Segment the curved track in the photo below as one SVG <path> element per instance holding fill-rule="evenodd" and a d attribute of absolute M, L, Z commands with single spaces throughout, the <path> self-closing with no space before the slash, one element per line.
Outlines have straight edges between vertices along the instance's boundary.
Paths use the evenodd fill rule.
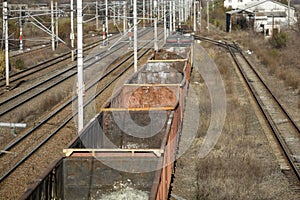
<path fill-rule="evenodd" d="M 289 114 L 270 89 L 262 78 L 243 54 L 241 50 L 237 46 L 234 50 L 230 47 L 228 48 L 239 70 L 246 81 L 247 85 L 251 92 L 269 125 L 281 148 L 292 169 L 300 182 L 300 164 L 299 160 L 300 150 L 300 133 L 299 128 L 296 123 Z"/>
<path fill-rule="evenodd" d="M 263 115 L 279 145 L 283 154 L 296 177 L 298 184 L 300 183 L 300 132 L 299 127 L 295 121 L 270 89 L 266 83 L 261 76 L 254 67 L 249 61 L 243 53 L 239 46 L 235 43 L 229 44 L 222 42 L 199 36 L 195 36 L 195 38 L 201 40 L 213 43 L 213 44 L 221 46 L 229 50 L 229 52 L 246 83 L 250 91 Z M 299 187 L 296 182 L 296 186 L 295 187 L 297 191 Z"/>

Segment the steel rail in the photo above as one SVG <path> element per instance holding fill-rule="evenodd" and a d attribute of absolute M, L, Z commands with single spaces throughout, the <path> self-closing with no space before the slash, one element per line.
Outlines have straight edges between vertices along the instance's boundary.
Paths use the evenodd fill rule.
<path fill-rule="evenodd" d="M 50 89 L 64 81 L 70 78 L 75 75 L 76 75 L 76 71 L 77 65 L 74 65 L 70 67 L 44 81 L 41 82 L 11 97 L 1 102 L 0 101 L 0 106 L 2 106 L 4 104 L 8 103 L 14 99 L 29 92 L 38 87 L 48 82 L 53 80 L 58 77 L 68 72 L 69 71 L 74 70 L 74 72 L 55 83 L 50 85 L 51 86 L 46 87 L 34 95 L 11 107 L 0 113 L 0 117 L 1 116 L 7 113 L 21 105 L 36 97 L 49 89 Z M 85 66 L 85 70 L 86 69 L 94 64 L 95 63 L 88 64 L 90 65 Z M 100 58 L 100 59 L 105 57 L 109 55 L 107 53 L 106 55 Z M 106 52 L 101 52 L 101 54 L 100 53 L 96 56 L 98 56 Z M 119 49 L 115 49 L 113 52 L 117 51 Z M 87 61 L 91 59 L 93 58 L 89 58 Z"/>
<path fill-rule="evenodd" d="M 17 80 L 25 77 L 29 75 L 24 73 L 28 72 L 28 71 L 32 70 L 34 71 L 29 74 L 32 75 L 34 73 L 36 73 L 46 69 L 52 65 L 61 62 L 70 58 L 71 58 L 71 53 L 69 52 L 67 52 L 53 58 L 51 58 L 43 62 L 32 66 L 28 68 L 18 72 L 11 74 L 10 77 L 13 80 L 10 80 L 10 83 L 16 82 Z M 101 40 L 85 45 L 84 48 L 84 50 L 88 50 L 100 44 L 101 44 Z M 1 76 L 0 81 L 2 81 L 6 78 Z M 0 86 L 1 87 L 5 86 L 5 83 L 1 83 Z M 21 76 L 16 78 L 13 77 L 15 77 L 22 74 L 24 75 Z M 40 67 L 42 66 L 44 67 L 42 68 L 37 68 Z M 54 61 L 57 61 L 53 63 L 50 63 Z M 77 52 L 75 48 L 75 53 Z M 114 36 L 112 37 L 116 37 L 118 36 Z M 44 66 L 42 65 L 46 65 L 46 68 L 45 66 Z M 47 64 L 49 65 L 47 66 L 46 64 Z M 63 58 L 64 57 L 66 58 Z"/>
<path fill-rule="evenodd" d="M 10 82 L 11 83 L 18 81 L 21 79 L 26 78 L 26 77 L 49 68 L 50 67 L 54 65 L 64 61 L 72 57 L 68 54 L 70 53 L 65 53 L 61 55 L 47 60 L 43 62 L 26 69 L 23 70 L 19 72 L 12 74 Z M 87 50 L 97 45 L 94 44 L 85 49 L 86 50 Z M 3 82 L 1 85 L 0 83 L 0 87 L 4 87 L 5 85 Z M 13 86 L 10 90 L 14 88 Z M 97 43 L 99 43 L 98 41 Z M 40 75 L 39 77 L 41 77 Z M 35 78 L 37 78 L 36 76 Z"/>
<path fill-rule="evenodd" d="M 38 87 L 66 73 L 71 70 L 76 69 L 77 65 L 74 65 L 70 67 L 44 81 L 41 82 L 11 97 L 1 102 L 0 103 L 0 107 L 4 104 L 8 103 L 14 99 L 29 92 Z M 0 113 L 0 116 L 2 116 L 13 110 L 34 98 L 59 84 L 75 75 L 76 71 L 66 77 L 63 78 L 57 82 L 49 86 L 44 88 L 40 91 L 32 96 L 31 96 L 9 108 L 8 108 Z M 115 49 L 114 50 L 109 52 L 110 54 L 107 54 L 107 52 L 101 52 L 95 55 L 95 56 L 99 56 L 103 54 L 106 54 L 98 59 L 101 59 L 108 56 L 112 53 L 113 53 L 119 50 L 119 48 L 124 47 L 126 44 L 119 43 L 113 47 Z M 91 66 L 95 63 L 99 61 L 98 60 L 97 61 L 93 61 L 93 62 L 88 64 L 85 68 L 86 69 Z M 85 62 L 87 62 L 95 58 L 91 57 L 85 60 Z M 142 31 L 142 35 L 146 34 L 147 30 Z"/>
<path fill-rule="evenodd" d="M 0 178 L 0 183 L 6 178 L 16 169 L 32 155 L 43 145 L 51 138 L 68 123 L 71 119 L 77 115 L 77 111 L 70 116 L 54 131 L 37 146 L 32 150 L 24 157 L 19 161 L 8 171 L 1 177 Z M 129 65 L 120 72 L 116 77 L 104 85 L 101 90 L 100 90 L 85 103 L 84 106 L 85 107 L 88 105 L 106 89 L 110 85 L 121 76 L 131 67 L 133 66 L 134 62 L 133 60 Z M 104 78 L 106 77 L 113 72 L 113 71 L 126 62 L 127 62 L 130 57 L 133 57 L 133 53 L 132 53 L 114 68 L 108 71 L 102 76 L 95 81 L 90 85 L 88 86 L 87 90 L 88 90 L 94 86 L 100 81 Z M 23 135 L 22 139 L 18 139 L 18 142 L 17 142 L 13 145 L 9 145 L 9 149 L 8 150 L 10 149 L 22 140 L 41 126 L 47 121 L 55 115 L 61 111 L 61 110 L 57 109 L 57 110 L 47 117 L 47 120 L 43 120 L 44 123 L 40 123 L 35 127 L 30 130 L 27 135 Z M 60 108 L 63 109 L 66 107 L 75 100 L 78 98 L 74 96 L 71 100 L 63 104 Z M 138 56 L 138 59 L 144 55 L 150 50 L 146 49 L 143 53 Z M 139 51 L 144 48 L 142 46 L 139 50 Z M 161 35 L 162 31 L 161 33 L 158 35 Z M 0 152 L 1 156 L 2 152 Z M 147 45 L 146 43 L 145 46 Z"/>
<path fill-rule="evenodd" d="M 68 59 L 66 58 L 62 58 L 68 54 L 69 53 L 65 53 L 61 55 L 60 56 L 49 59 L 43 62 L 32 66 L 21 71 L 14 73 L 10 75 L 10 83 L 16 82 L 19 79 L 24 78 L 29 75 L 24 73 L 29 72 L 30 72 L 31 69 L 32 71 L 30 75 L 48 68 L 50 66 L 54 64 L 56 64 L 62 61 Z M 0 86 L 1 87 L 5 86 L 5 84 L 3 83 L 1 83 Z M 5 78 L 1 77 L 3 78 L 0 78 L 0 81 L 4 80 Z M 46 67 L 44 68 L 40 68 L 38 67 L 43 67 L 41 66 Z M 50 62 L 55 61 L 57 62 L 52 63 Z M 48 67 L 46 64 L 50 65 Z M 20 75 L 22 76 L 18 77 L 16 77 Z M 58 60 L 58 59 L 62 59 L 63 60 Z M 68 57 L 69 59 L 69 56 Z"/>
<path fill-rule="evenodd" d="M 242 75 L 251 93 L 260 109 L 268 123 L 282 150 L 288 162 L 293 170 L 299 181 L 300 181 L 300 172 L 297 166 L 289 152 L 290 152 L 287 146 L 280 136 L 279 132 L 271 117 L 265 109 L 263 104 L 259 98 L 255 93 L 255 90 L 250 82 L 247 77 L 246 73 L 243 71 L 241 66 L 236 56 L 232 50 L 233 49 L 229 46 L 228 45 L 228 49 L 238 68 L 238 69 Z M 264 81 L 260 78 L 258 79 L 263 83 L 264 87 L 266 85 Z M 234 49 L 237 50 L 239 54 L 243 54 L 242 53 L 238 48 Z M 247 63 L 248 64 L 250 63 L 245 60 L 247 60 L 244 56 L 243 58 Z M 248 65 L 252 68 L 254 66 L 250 65 Z"/>
<path fill-rule="evenodd" d="M 282 110 L 291 122 L 293 125 L 298 131 L 300 134 L 300 129 L 296 122 L 293 119 L 278 99 L 267 85 L 262 79 L 260 75 L 259 75 L 257 71 L 248 60 L 242 52 L 239 46 L 234 42 L 233 41 L 233 45 L 218 41 L 205 37 L 197 35 L 194 35 L 195 39 L 197 39 L 207 41 L 212 43 L 218 45 L 225 47 L 226 49 L 230 47 L 230 48 L 234 48 L 235 50 L 239 51 L 240 54 L 251 68 L 255 74 L 259 79 L 267 90 L 275 100 L 278 105 Z"/>
<path fill-rule="evenodd" d="M 196 35 L 193 37 L 198 40 L 201 40 L 206 41 L 211 43 L 222 47 L 226 49 L 227 49 L 228 45 L 232 48 L 237 48 L 233 45 L 227 44 L 226 42 L 218 41 L 207 37 Z"/>
<path fill-rule="evenodd" d="M 23 135 L 15 141 L 4 148 L 4 151 L 8 151 L 20 142 L 25 138 L 35 131 L 35 130 L 41 126 L 49 120 L 55 115 L 58 113 L 67 106 L 71 103 L 77 98 L 72 98 L 72 99 L 68 101 L 61 106 L 59 107 L 47 117 L 44 119 L 34 127 L 28 131 Z M 99 61 L 94 61 L 96 62 L 90 63 L 90 65 L 91 65 Z M 97 79 L 98 81 L 98 82 L 103 78 L 99 77 L 101 78 Z M 112 65 L 114 61 L 113 61 L 109 64 Z M 0 156 L 4 153 L 0 152 Z M 129 58 L 131 57 L 126 57 L 125 60 Z M 160 35 L 163 33 L 161 32 L 159 35 Z M 106 75 L 104 74 L 104 76 L 108 76 Z M 89 89 L 88 87 L 87 89 Z"/>
<path fill-rule="evenodd" d="M 47 42 L 42 43 L 33 45 L 29 47 L 26 48 L 32 48 L 28 51 L 25 50 L 21 53 L 20 53 L 10 56 L 13 57 L 17 57 L 19 56 L 28 54 L 33 53 L 40 50 L 46 49 L 51 47 L 51 44 L 49 44 L 48 40 L 44 40 L 47 41 Z M 84 35 L 83 37 L 85 38 L 89 38 L 96 37 L 94 34 L 94 37 L 91 33 L 91 35 Z M 9 50 L 15 51 L 19 50 L 19 48 L 18 43 L 16 48 L 12 48 Z M 25 40 L 32 41 L 36 41 L 38 42 L 43 40 L 36 40 L 24 39 L 23 37 L 23 41 L 27 41 Z M 71 51 L 71 47 L 68 46 L 68 47 Z M 35 47 L 40 47 L 38 48 L 32 49 Z M 19 41 L 19 39 L 16 39 L 16 41 Z M 101 39 L 100 43 L 102 41 L 102 37 Z M 41 45 L 45 45 L 43 46 L 41 48 Z M 97 36 L 102 36 L 100 35 L 99 35 Z M 88 46 L 87 44 L 86 46 Z"/>
<path fill-rule="evenodd" d="M 14 171 L 24 162 L 31 156 L 56 134 L 70 121 L 78 114 L 78 111 L 77 111 L 70 116 L 56 129 L 50 134 L 38 145 L 26 155 L 19 161 L 9 170 L 3 175 L 0 178 L 0 183 L 6 178 Z M 132 62 L 128 64 L 128 66 L 124 68 L 121 72 L 110 81 L 105 84 L 101 89 L 84 104 L 84 108 L 88 105 L 98 96 L 106 89 L 115 81 L 125 73 L 128 69 L 132 67 L 134 62 L 132 60 Z M 115 67 L 107 72 L 102 76 L 91 84 L 87 89 L 89 89 L 96 85 L 98 82 L 109 75 L 123 64 L 128 61 L 129 57 L 133 57 L 133 53 L 132 53 L 120 63 Z M 150 51 L 147 49 L 139 55 L 139 58 L 146 54 L 146 53 Z M 74 97 L 70 102 L 69 100 L 68 105 L 73 102 L 72 100 L 77 100 L 77 97 Z"/>
<path fill-rule="evenodd" d="M 297 128 L 297 130 L 300 135 L 300 130 L 298 125 L 297 125 L 295 121 L 290 115 L 281 103 L 268 86 L 258 73 L 257 71 L 248 60 L 242 52 L 241 50 L 240 53 L 243 58 L 251 68 L 255 74 L 259 79 L 267 90 L 271 95 L 276 102 L 277 104 L 281 109 L 293 125 L 296 130 Z M 238 45 L 235 43 L 234 44 L 237 48 L 235 49 L 240 49 Z"/>

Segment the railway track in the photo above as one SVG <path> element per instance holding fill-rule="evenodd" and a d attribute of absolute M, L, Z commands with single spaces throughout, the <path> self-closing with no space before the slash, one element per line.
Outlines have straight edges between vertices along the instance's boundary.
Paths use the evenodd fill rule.
<path fill-rule="evenodd" d="M 234 43 L 230 44 L 221 41 L 217 41 L 212 39 L 200 36 L 195 36 L 195 39 L 197 39 L 208 42 L 226 48 L 229 52 L 242 76 L 245 81 L 248 88 L 255 100 L 263 116 L 271 130 L 276 141 L 280 149 L 281 153 L 284 157 L 292 173 L 288 173 L 289 170 L 285 172 L 287 176 L 291 181 L 292 188 L 297 191 L 300 191 L 300 131 L 298 125 L 278 99 L 271 90 L 252 64 L 248 60 L 238 45 Z"/>
<path fill-rule="evenodd" d="M 66 80 L 75 76 L 77 72 L 77 65 L 73 65 L 67 68 L 57 72 L 50 76 L 46 79 L 20 92 L 0 102 L 1 109 L 0 114 L 0 116 L 2 116 L 17 108 L 22 105 L 52 88 L 65 81 Z M 99 55 L 101 59 L 107 56 L 104 51 L 98 54 Z M 93 62 L 91 64 L 86 66 L 85 69 L 89 67 Z M 115 49 L 113 52 L 118 50 L 119 49 Z M 92 60 L 92 58 L 91 58 L 86 61 Z"/>
<path fill-rule="evenodd" d="M 279 145 L 283 154 L 296 178 L 293 180 L 296 184 L 295 189 L 299 191 L 300 175 L 300 133 L 299 128 L 297 124 L 267 85 L 263 79 L 253 66 L 248 60 L 243 53 L 239 47 L 234 43 L 227 47 L 236 65 L 237 66 L 254 98 Z"/>
<path fill-rule="evenodd" d="M 38 83 L 0 102 L 0 117 L 10 112 L 23 105 L 31 100 L 53 88 L 67 80 L 75 76 L 77 72 L 77 65 L 75 64 L 71 66 L 54 73 L 50 76 Z M 90 57 L 85 60 L 86 65 L 85 70 L 94 64 L 99 60 L 104 58 L 115 52 L 122 51 L 122 47 L 127 45 L 123 43 L 119 43 L 112 48 L 109 52 L 103 51 L 94 55 L 93 57 Z M 55 61 L 56 63 L 61 62 L 61 57 L 59 57 L 59 60 L 55 59 L 45 63 L 49 67 L 52 63 L 53 65 L 52 61 Z M 97 42 L 87 47 L 90 49 L 97 46 L 99 42 Z M 141 34 L 141 36 L 147 34 L 150 30 L 144 30 Z M 70 57 L 69 52 L 62 56 L 66 59 L 66 55 L 69 59 Z M 34 69 L 37 71 L 43 70 L 45 67 L 36 69 L 35 67 Z M 27 73 L 20 76 L 24 77 L 28 80 Z M 95 60 L 94 57 L 97 57 L 99 58 Z M 14 80 L 19 80 L 18 78 Z M 87 50 L 89 49 L 84 49 Z"/>
<path fill-rule="evenodd" d="M 52 48 L 52 44 L 48 43 L 49 42 L 43 43 L 42 41 L 42 43 L 26 47 L 30 49 L 31 50 L 23 50 L 23 52 L 19 52 L 17 53 L 16 51 L 20 51 L 19 48 L 19 46 L 11 48 L 10 47 L 10 51 L 14 51 L 16 52 L 12 54 L 11 57 L 18 57 L 24 55 L 24 54 L 29 56 L 33 53 L 34 54 L 40 51 L 42 51 L 46 49 Z M 97 34 L 85 34 L 83 39 L 86 40 L 88 40 L 96 36 L 96 35 Z M 99 38 L 100 36 L 101 35 L 97 35 Z M 49 40 L 50 42 L 50 39 Z"/>
<path fill-rule="evenodd" d="M 67 102 L 63 104 L 54 112 L 48 117 L 47 123 L 41 123 L 37 126 L 32 129 L 28 132 L 27 136 L 20 139 L 9 146 L 8 150 L 14 152 L 14 154 L 6 154 L 1 157 L 1 163 L 6 163 L 3 160 L 9 160 L 9 165 L 8 170 L 0 170 L 7 172 L 1 175 L 0 182 L 4 181 L 4 180 L 35 153 L 40 149 L 52 138 L 59 133 L 63 131 L 69 126 L 74 126 L 72 119 L 77 115 L 77 111 L 73 113 L 72 103 L 78 98 L 74 97 Z M 132 58 L 134 54 L 130 54 L 124 58 L 115 66 L 109 70 L 101 77 L 97 80 L 88 84 L 87 90 L 93 90 L 92 88 L 96 87 L 101 88 L 97 90 L 96 94 L 89 94 L 90 98 L 87 99 L 84 106 L 85 108 L 96 98 L 100 95 L 106 90 L 127 71 L 132 68 L 133 62 Z M 139 53 L 139 58 L 149 52 L 149 49 L 145 49 Z M 107 99 L 107 97 L 100 96 L 104 99 Z M 113 88 L 108 89 L 112 92 Z M 31 145 L 24 145 L 24 143 Z M 10 158 L 3 158 L 6 156 Z M 58 124 L 57 122 L 63 122 Z M 53 130 L 50 132 L 47 130 Z M 19 155 L 16 158 L 15 155 Z"/>
<path fill-rule="evenodd" d="M 7 146 L 5 152 L 13 152 L 13 154 L 2 154 L 0 158 L 2 163 L 6 163 L 6 167 L 1 170 L 2 172 L 0 180 L 0 184 L 4 182 L 6 178 L 13 176 L 16 169 L 21 170 L 21 166 L 25 165 L 24 168 L 31 168 L 25 163 L 34 163 L 40 161 L 27 161 L 33 157 L 40 160 L 41 156 L 36 155 L 37 151 L 41 152 L 47 142 L 48 143 L 51 138 L 61 137 L 60 135 L 64 135 L 66 134 L 61 132 L 71 132 L 67 130 L 71 127 L 75 127 L 72 120 L 77 114 L 77 112 L 72 111 L 72 103 L 77 100 L 75 96 L 66 102 L 58 106 L 56 110 L 54 111 L 44 119 L 36 126 L 31 129 L 25 134 L 13 143 Z M 133 62 L 133 53 L 121 59 L 118 59 L 117 64 L 113 63 L 115 67 L 110 68 L 103 76 L 87 84 L 86 90 L 89 91 L 93 91 L 95 87 L 98 88 L 96 93 L 89 94 L 88 92 L 86 93 L 85 108 L 96 98 L 109 90 L 111 90 L 109 95 L 111 95 L 112 89 L 108 89 L 121 75 L 132 68 Z M 149 52 L 149 49 L 141 48 L 139 51 L 139 57 L 141 57 Z M 73 128 L 72 133 L 77 132 Z M 61 155 L 61 150 L 57 154 Z M 105 98 L 101 97 L 103 102 Z"/>
<path fill-rule="evenodd" d="M 176 149 L 179 135 L 182 110 L 184 110 L 183 101 L 178 101 L 184 97 L 188 87 L 189 73 L 191 70 L 190 57 L 191 53 L 190 49 L 187 45 L 192 43 L 193 40 L 182 40 L 186 43 L 179 47 L 181 49 L 174 49 L 180 42 L 164 46 L 166 48 L 151 55 L 155 60 L 144 63 L 149 57 L 139 59 L 141 71 L 133 74 L 129 72 L 130 77 L 124 77 L 113 87 L 118 90 L 113 93 L 109 101 L 102 106 L 97 104 L 101 104 L 101 99 L 95 98 L 96 109 L 93 117 L 81 132 L 79 137 L 75 138 L 64 151 L 66 154 L 62 162 L 61 158 L 50 170 L 49 167 L 36 183 L 31 186 L 21 198 L 23 199 L 34 198 L 40 199 L 47 198 L 69 198 L 74 199 L 78 198 L 99 199 L 105 196 L 101 194 L 110 193 L 115 190 L 115 184 L 121 180 L 131 180 L 134 184 L 132 187 L 140 189 L 139 185 L 146 185 L 146 188 L 142 187 L 141 191 L 151 199 L 155 196 L 160 199 L 167 199 L 173 167 L 174 166 L 172 160 L 175 156 Z M 127 131 L 122 131 L 115 120 L 111 118 L 115 112 L 126 118 L 123 111 L 128 109 L 127 100 L 129 100 L 130 114 L 136 122 L 142 123 L 148 119 L 148 109 L 156 113 L 165 110 L 168 117 L 164 124 L 167 128 L 160 128 L 159 133 L 150 136 L 153 126 L 149 129 L 145 131 L 145 138 L 136 137 Z M 113 155 L 113 160 L 117 159 L 121 166 L 129 166 L 128 171 L 122 169 L 120 173 L 118 169 L 113 167 L 109 171 L 109 166 L 104 166 L 91 157 L 90 152 L 98 156 L 102 154 L 108 159 Z M 78 154 L 93 162 L 91 167 L 85 168 L 86 164 L 73 163 L 68 166 L 62 163 L 68 162 L 74 155 L 78 156 Z M 72 182 L 76 184 L 76 187 L 71 186 L 71 194 L 68 190 L 68 185 L 75 185 L 68 183 L 64 177 L 69 175 L 68 170 L 72 171 Z M 95 181 L 90 181 L 90 178 L 79 178 L 83 172 L 96 181 L 101 181 L 101 185 L 105 185 L 104 192 Z M 123 127 L 130 131 L 131 126 L 127 120 L 123 119 L 121 123 L 128 124 Z M 167 74 L 158 77 L 157 73 L 162 71 Z M 44 190 L 44 184 L 54 189 Z M 106 142 L 105 137 L 111 138 L 111 142 Z M 76 169 L 73 171 L 73 166 L 83 166 Z M 117 146 L 117 149 L 111 148 L 113 143 Z M 104 179 L 96 177 L 102 174 Z M 88 98 L 93 93 L 84 95 Z M 74 194 L 74 189 L 81 193 Z M 107 183 L 105 181 L 106 177 L 110 177 Z M 168 60 L 163 63 L 162 57 Z M 134 172 L 140 172 L 137 177 Z M 182 60 L 183 57 L 187 57 L 187 60 Z M 83 185 L 77 185 L 78 181 Z M 64 186 L 61 189 L 56 186 Z M 136 198 L 141 199 L 139 194 Z M 180 96 L 176 98 L 175 93 Z M 128 61 L 132 63 L 129 59 L 124 59 Z M 134 97 L 136 101 L 131 101 Z M 150 87 L 149 83 L 154 84 Z M 165 88 L 168 85 L 170 89 Z M 123 171 L 126 173 L 123 177 Z M 155 105 L 157 108 L 151 107 Z M 153 170 L 149 170 L 153 166 Z M 156 187 L 160 189 L 152 189 Z M 93 187 L 93 191 L 89 190 Z M 123 159 L 130 159 L 127 161 Z"/>
<path fill-rule="evenodd" d="M 15 95 L 1 102 L 0 103 L 1 108 L 0 111 L 0 116 L 2 116 L 6 114 L 11 112 L 13 110 L 26 103 L 54 87 L 71 78 L 76 75 L 77 71 L 76 72 L 77 67 L 78 66 L 74 65 L 53 76 L 48 79 L 41 82 Z M 120 50 L 122 55 L 122 47 L 126 46 L 126 44 L 122 43 L 123 44 L 116 45 L 112 50 L 108 52 L 104 51 L 96 54 L 93 54 L 93 57 L 91 57 L 85 60 L 85 64 L 84 68 L 86 69 L 91 67 L 101 59 L 103 59 L 114 53 L 120 53 Z M 145 34 L 149 31 L 145 30 L 145 31 L 140 34 Z M 8 150 L 6 146 L 4 150 L 4 152 Z M 94 59 L 94 57 L 96 57 L 99 59 Z"/>
<path fill-rule="evenodd" d="M 103 83 L 98 83 L 101 81 L 105 83 L 101 89 L 94 95 L 96 96 L 90 95 L 89 94 L 90 98 L 86 100 L 85 107 L 98 96 L 108 87 L 118 78 L 128 70 L 132 65 L 132 60 L 133 54 L 130 54 L 124 58 L 114 67 L 105 73 L 104 75 L 93 82 L 89 83 L 87 87 L 87 92 L 97 85 L 97 84 L 101 84 Z M 53 118 L 61 112 L 63 111 L 74 102 L 77 98 L 78 97 L 73 97 L 68 101 L 64 103 L 54 112 L 47 117 L 47 119 L 51 119 Z M 4 149 L 7 151 L 13 151 L 15 155 L 16 154 L 21 154 L 21 152 L 16 152 L 14 148 L 21 142 L 25 142 L 23 140 L 28 136 L 26 133 L 23 137 L 14 142 Z M 66 126 L 67 123 L 78 114 L 75 112 L 61 124 L 54 134 L 61 129 L 61 126 Z M 30 132 L 35 131 L 42 128 L 40 127 L 43 125 L 52 124 L 56 124 L 49 121 L 46 122 L 48 123 L 41 123 L 37 126 L 33 128 Z M 123 69 L 119 73 L 115 72 L 115 71 L 126 63 L 128 62 L 129 59 L 131 62 Z M 43 133 L 41 136 L 35 136 L 35 138 L 30 138 L 29 137 L 29 141 L 34 141 L 38 140 L 36 138 L 40 138 L 44 137 Z M 107 80 L 108 75 L 110 77 L 113 72 L 118 75 L 116 75 L 112 80 Z M 147 48 L 147 50 L 141 53 L 140 52 L 139 58 L 140 57 L 146 54 L 149 50 Z M 44 143 L 43 142 L 36 146 L 38 147 L 38 148 L 48 140 L 48 136 Z M 32 155 L 33 151 L 32 153 L 29 153 L 29 156 Z M 3 178 L 0 178 L 0 182 L 1 182 Z M 50 135 L 51 138 L 54 135 Z"/>
<path fill-rule="evenodd" d="M 54 69 L 55 65 L 67 60 L 71 58 L 71 52 L 67 52 L 62 54 L 35 65 L 18 72 L 11 74 L 10 75 L 10 83 L 12 86 L 8 89 L 11 90 L 15 88 L 23 82 L 30 79 L 30 80 L 37 79 L 44 75 L 46 73 Z M 99 41 L 93 42 L 84 46 L 84 51 L 87 51 L 101 44 L 102 40 L 97 40 Z M 0 89 L 3 93 L 6 89 L 5 77 L 1 77 L 0 80 Z M 45 72 L 41 75 L 36 74 L 43 71 Z M 118 36 L 113 36 L 112 39 L 116 38 Z"/>

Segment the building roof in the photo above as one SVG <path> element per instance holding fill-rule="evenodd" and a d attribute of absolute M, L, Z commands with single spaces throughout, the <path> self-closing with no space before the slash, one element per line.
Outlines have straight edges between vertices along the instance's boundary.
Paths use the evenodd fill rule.
<path fill-rule="evenodd" d="M 237 10 L 232 10 L 225 13 L 230 15 L 234 14 L 243 13 L 243 12 L 248 13 L 253 13 L 253 11 L 246 9 L 235 9 Z"/>
<path fill-rule="evenodd" d="M 240 5 L 242 6 L 237 9 L 251 9 L 251 8 L 262 4 L 266 2 L 274 2 L 272 3 L 277 4 L 284 7 L 288 8 L 288 5 L 284 4 L 274 0 L 261 0 L 263 1 L 254 2 L 248 3 L 250 4 Z M 292 7 L 290 7 L 290 9 L 295 9 Z"/>

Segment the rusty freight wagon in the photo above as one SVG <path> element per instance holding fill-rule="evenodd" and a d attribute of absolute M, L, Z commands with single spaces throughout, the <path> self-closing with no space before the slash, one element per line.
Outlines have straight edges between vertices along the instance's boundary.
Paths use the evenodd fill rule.
<path fill-rule="evenodd" d="M 167 199 L 171 182 L 174 166 L 174 162 L 180 137 L 184 106 L 184 98 L 186 94 L 192 65 L 192 41 L 184 42 L 182 46 L 178 44 L 178 39 L 176 44 L 166 44 L 164 48 L 156 53 L 154 57 L 127 81 L 106 103 L 99 112 L 84 128 L 80 135 L 64 150 L 65 158 L 61 159 L 44 174 L 43 179 L 32 186 L 22 198 L 27 199 L 155 199 Z"/>

